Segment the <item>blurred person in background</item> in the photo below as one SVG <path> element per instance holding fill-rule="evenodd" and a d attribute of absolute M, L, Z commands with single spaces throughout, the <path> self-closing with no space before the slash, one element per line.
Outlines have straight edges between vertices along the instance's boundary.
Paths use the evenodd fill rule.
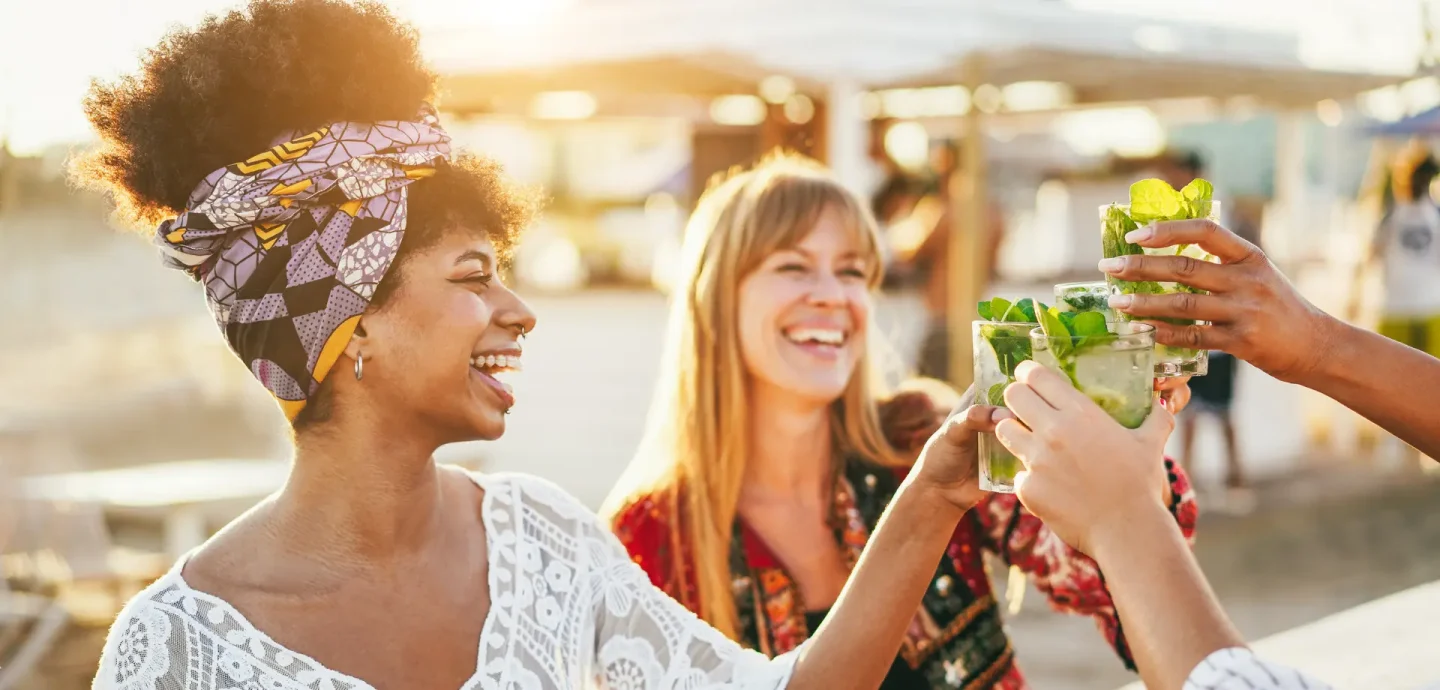
<path fill-rule="evenodd" d="M 929 319 L 918 357 L 918 372 L 921 376 L 943 380 L 951 380 L 949 369 L 949 328 L 947 324 L 950 289 L 949 243 L 955 214 L 962 212 L 954 195 L 956 187 L 965 184 L 964 176 L 972 173 L 961 169 L 961 147 L 952 140 L 943 140 L 931 146 L 931 182 L 923 198 L 916 206 L 907 222 L 914 229 L 894 243 L 894 260 L 923 274 L 923 299 Z M 995 279 L 999 252 L 1005 233 L 1003 211 L 993 199 L 988 202 L 985 227 L 978 246 L 982 247 L 986 285 Z"/>
<path fill-rule="evenodd" d="M 1391 192 L 1387 209 L 1373 236 L 1364 266 L 1376 266 L 1384 284 L 1378 333 L 1432 355 L 1440 356 L 1440 211 L 1431 194 L 1431 186 L 1440 170 L 1433 153 L 1426 147 L 1411 146 L 1397 156 L 1391 171 Z"/>
<path fill-rule="evenodd" d="M 328 688 L 593 687 L 827 688 L 878 685 L 969 498 L 951 487 L 974 472 L 974 433 L 994 426 L 989 408 L 958 419 L 931 443 L 866 549 L 829 625 L 796 653 L 772 661 L 727 639 L 654 587 L 596 515 L 550 482 L 523 474 L 482 475 L 436 464 L 433 451 L 448 443 L 500 438 L 516 398 L 501 378 L 520 367 L 521 339 L 535 327 L 535 315 L 496 275 L 536 206 L 531 196 L 510 186 L 495 163 L 450 151 L 450 139 L 428 104 L 437 78 L 419 55 L 416 33 L 378 4 L 317 0 L 254 0 L 247 7 L 171 33 L 144 55 L 139 73 L 92 86 L 84 107 L 102 142 L 76 173 L 111 192 L 127 217 L 151 224 L 165 263 L 203 284 L 210 309 L 231 347 L 277 401 L 293 428 L 294 460 L 285 485 L 179 561 L 127 604 L 110 630 L 94 685 L 98 689 Z"/>
<path fill-rule="evenodd" d="M 898 289 L 907 287 L 915 276 L 914 266 L 909 263 L 895 261 L 895 237 L 903 237 L 915 223 L 916 209 L 926 188 L 925 180 L 900 164 L 885 147 L 885 137 L 894 120 L 878 121 L 872 123 L 868 154 L 878 168 L 881 178 L 879 184 L 870 196 L 871 210 L 885 240 L 881 245 L 882 262 L 886 268 L 883 289 Z"/>
<path fill-rule="evenodd" d="M 703 197 L 687 229 L 682 281 L 673 297 L 667 344 L 645 441 L 602 509 L 626 548 L 656 584 L 727 635 L 772 657 L 794 649 L 821 627 L 884 511 L 924 445 L 961 398 L 947 384 L 931 379 L 913 380 L 896 393 L 883 391 L 883 345 L 872 324 L 875 291 L 881 279 L 877 228 L 868 210 L 826 171 L 809 161 L 780 157 L 722 182 Z M 1128 667 L 1131 659 L 1111 600 L 1095 562 L 1065 545 L 1011 495 L 980 492 L 976 467 L 955 487 L 972 507 L 952 534 L 946 556 L 937 562 L 923 604 L 912 610 L 913 622 L 882 688 L 1027 687 L 1013 655 L 983 558 L 987 551 L 1023 571 L 1059 611 L 1092 616 Z M 1168 485 L 1157 491 L 1182 533 L 1191 534 L 1197 511 L 1183 472 L 1171 466 Z"/>
<path fill-rule="evenodd" d="M 925 181 L 897 162 L 885 147 L 885 137 L 894 123 L 893 119 L 877 120 L 872 123 L 869 141 L 868 155 L 879 171 L 881 182 L 871 196 L 871 211 L 882 228 L 909 214 L 926 190 Z"/>
<path fill-rule="evenodd" d="M 1368 258 L 1378 264 L 1384 280 L 1384 298 L 1379 329 L 1381 334 L 1430 354 L 1440 356 L 1440 211 L 1431 194 L 1431 185 L 1440 170 L 1435 158 L 1428 149 L 1409 149 L 1407 153 L 1397 158 L 1392 177 L 1392 200 L 1373 237 Z"/>

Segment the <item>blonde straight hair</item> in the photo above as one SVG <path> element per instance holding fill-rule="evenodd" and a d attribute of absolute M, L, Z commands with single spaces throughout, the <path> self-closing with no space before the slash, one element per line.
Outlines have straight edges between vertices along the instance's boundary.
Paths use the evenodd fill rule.
<path fill-rule="evenodd" d="M 870 211 L 819 164 L 799 156 L 782 154 L 767 158 L 752 170 L 731 174 L 706 190 L 686 227 L 680 275 L 674 289 L 658 383 L 642 445 L 601 510 L 611 519 L 637 497 L 649 495 L 677 508 L 676 538 L 689 548 L 672 549 L 672 573 L 685 573 L 681 560 L 688 554 L 694 571 L 699 615 L 731 638 L 738 638 L 738 620 L 732 592 L 729 548 L 748 452 L 748 378 L 740 351 L 737 307 L 739 283 L 773 252 L 799 244 L 828 208 L 839 212 L 872 262 L 869 289 L 876 290 L 881 280 L 880 234 Z M 867 346 L 845 391 L 831 407 L 831 428 L 837 454 L 853 453 L 889 466 L 909 462 L 888 444 L 882 431 L 876 405 L 885 383 L 885 371 L 874 362 L 880 341 L 873 323 L 865 324 Z"/>

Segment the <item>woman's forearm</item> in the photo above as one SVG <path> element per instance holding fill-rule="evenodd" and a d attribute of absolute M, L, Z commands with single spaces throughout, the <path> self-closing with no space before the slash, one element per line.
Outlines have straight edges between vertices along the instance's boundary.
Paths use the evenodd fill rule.
<path fill-rule="evenodd" d="M 913 618 L 963 512 L 943 498 L 911 482 L 905 482 L 890 503 L 829 616 L 802 650 L 788 688 L 795 689 L 864 688 L 878 687 L 891 666 L 906 628 Z"/>
<path fill-rule="evenodd" d="M 1433 458 L 1440 458 L 1440 430 L 1436 410 L 1440 410 L 1440 360 L 1373 332 L 1328 317 L 1323 327 L 1328 332 L 1326 353 L 1316 370 L 1294 381 L 1340 402 Z"/>
<path fill-rule="evenodd" d="M 1095 536 L 1090 554 L 1099 563 L 1140 673 L 1148 688 L 1180 690 L 1194 667 L 1216 650 L 1245 645 L 1242 637 L 1237 633 L 1217 601 L 1174 520 L 1158 503 L 1151 515 L 1137 516 L 1119 529 Z"/>

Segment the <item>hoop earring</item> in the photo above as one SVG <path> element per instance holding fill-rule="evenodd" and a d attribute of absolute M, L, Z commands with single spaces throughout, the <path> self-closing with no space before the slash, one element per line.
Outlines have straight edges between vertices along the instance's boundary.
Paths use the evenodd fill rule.
<path fill-rule="evenodd" d="M 361 380 L 363 376 L 363 354 L 359 354 L 356 358 L 354 369 L 354 376 L 357 381 Z"/>

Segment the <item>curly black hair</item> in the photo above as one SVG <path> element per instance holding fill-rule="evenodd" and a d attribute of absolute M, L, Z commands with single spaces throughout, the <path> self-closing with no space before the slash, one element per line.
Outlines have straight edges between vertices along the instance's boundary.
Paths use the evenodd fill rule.
<path fill-rule="evenodd" d="M 84 102 L 85 113 L 99 135 L 99 146 L 77 158 L 71 170 L 76 181 L 110 193 L 123 220 L 151 226 L 183 209 L 192 190 L 211 172 L 268 148 L 276 137 L 341 121 L 411 120 L 434 95 L 437 78 L 420 55 L 417 33 L 378 3 L 365 0 L 251 0 L 245 8 L 208 17 L 195 28 L 174 30 L 144 54 L 139 72 L 108 82 L 93 82 Z M 538 207 L 538 197 L 511 184 L 494 161 L 471 155 L 457 155 L 432 177 L 412 183 L 405 238 L 390 271 L 377 288 L 371 306 L 381 307 L 402 281 L 407 256 L 434 243 L 451 228 L 487 234 L 503 258 Z M 328 417 L 329 397 L 323 389 L 295 422 L 297 427 Z"/>
<path fill-rule="evenodd" d="M 93 82 L 84 102 L 85 113 L 99 135 L 99 146 L 77 158 L 73 170 L 77 181 L 111 193 L 123 219 L 151 226 L 181 211 L 194 187 L 209 173 L 268 148 L 277 136 L 344 121 L 410 120 L 435 93 L 437 77 L 420 55 L 417 32 L 380 4 L 366 0 L 251 0 L 245 8 L 205 18 L 196 28 L 173 30 L 145 54 L 139 71 L 110 82 Z M 495 164 L 470 157 L 448 166 L 415 188 L 403 254 L 429 241 L 413 235 L 428 235 L 427 219 L 478 225 L 490 233 L 502 252 L 519 227 L 527 223 L 535 205 L 525 192 L 512 188 Z"/>
<path fill-rule="evenodd" d="M 413 118 L 422 102 L 433 94 L 437 78 L 420 57 L 417 34 L 377 3 L 330 0 L 252 0 L 247 8 L 205 18 L 197 28 L 173 30 L 145 54 L 140 71 L 108 83 L 93 83 L 83 103 L 102 145 L 81 164 L 85 176 L 110 186 L 123 210 L 150 224 L 177 213 L 195 186 L 213 170 L 244 159 L 268 147 L 276 136 L 295 130 L 308 130 L 340 120 L 369 121 Z"/>

